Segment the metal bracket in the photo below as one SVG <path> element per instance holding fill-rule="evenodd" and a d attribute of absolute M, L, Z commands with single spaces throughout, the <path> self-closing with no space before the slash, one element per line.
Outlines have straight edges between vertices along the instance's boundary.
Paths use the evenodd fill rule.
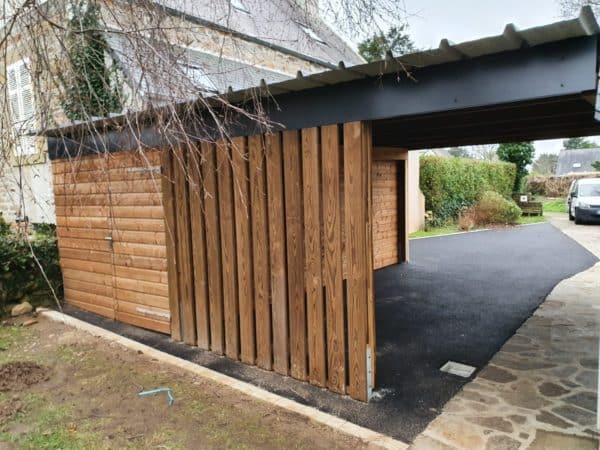
<path fill-rule="evenodd" d="M 373 391 L 372 378 L 372 359 L 371 348 L 367 346 L 366 353 L 366 372 L 367 394 L 367 400 L 371 399 Z"/>
<path fill-rule="evenodd" d="M 108 232 L 110 233 L 108 235 L 104 237 L 104 240 L 109 242 L 110 247 L 112 250 L 113 245 L 113 241 L 112 232 Z"/>

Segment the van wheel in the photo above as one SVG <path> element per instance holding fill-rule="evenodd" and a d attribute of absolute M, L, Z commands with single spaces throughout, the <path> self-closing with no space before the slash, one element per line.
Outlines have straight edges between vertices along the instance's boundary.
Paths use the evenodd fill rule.
<path fill-rule="evenodd" d="M 575 209 L 575 216 L 574 218 L 575 224 L 579 225 L 583 224 L 583 221 L 581 217 L 580 218 L 577 209 Z"/>
<path fill-rule="evenodd" d="M 571 214 L 571 212 L 570 207 L 569 209 L 569 214 L 568 212 L 569 220 L 572 221 L 576 218 Z"/>

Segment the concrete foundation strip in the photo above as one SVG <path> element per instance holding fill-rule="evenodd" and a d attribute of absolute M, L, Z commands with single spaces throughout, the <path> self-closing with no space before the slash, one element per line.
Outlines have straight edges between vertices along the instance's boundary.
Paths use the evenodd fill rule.
<path fill-rule="evenodd" d="M 403 450 L 408 449 L 408 445 L 400 441 L 321 411 L 313 407 L 304 405 L 255 386 L 158 350 L 146 345 L 75 318 L 53 310 L 38 308 L 37 310 L 40 315 L 54 321 L 62 323 L 93 335 L 119 344 L 134 351 L 141 351 L 146 355 L 163 363 L 167 363 L 202 377 L 232 388 L 252 397 L 306 417 L 315 422 L 326 425 L 335 430 L 357 438 L 368 444 L 371 449 Z"/>

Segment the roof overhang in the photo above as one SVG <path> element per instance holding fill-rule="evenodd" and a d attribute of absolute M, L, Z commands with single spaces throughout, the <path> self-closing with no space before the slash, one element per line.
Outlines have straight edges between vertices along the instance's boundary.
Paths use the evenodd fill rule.
<path fill-rule="evenodd" d="M 375 145 L 406 147 L 410 149 L 599 134 L 600 128 L 596 120 L 598 75 L 598 26 L 587 8 L 579 18 L 524 31 L 515 36 L 502 35 L 448 47 L 443 45 L 431 55 L 426 52 L 350 68 L 343 68 L 293 80 L 245 91 L 230 93 L 228 100 L 250 111 L 256 107 L 256 96 L 260 98 L 260 109 L 265 112 L 274 129 L 295 129 L 356 121 L 372 121 Z M 151 126 L 156 110 L 55 130 L 48 133 L 51 158 L 82 151 L 81 146 L 106 150 L 122 150 L 142 144 L 155 147 L 172 141 L 173 136 L 164 136 Z M 245 117 L 229 113 L 227 117 L 230 136 L 257 134 L 266 131 Z M 198 114 L 205 130 L 210 128 L 211 116 L 191 102 L 181 106 L 181 110 Z M 430 58 L 425 66 L 416 67 L 416 61 Z M 202 130 L 195 129 L 193 135 L 202 140 Z"/>

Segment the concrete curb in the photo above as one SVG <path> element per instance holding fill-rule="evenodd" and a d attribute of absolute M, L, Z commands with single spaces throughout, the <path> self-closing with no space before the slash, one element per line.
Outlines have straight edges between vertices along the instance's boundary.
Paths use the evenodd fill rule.
<path fill-rule="evenodd" d="M 407 450 L 408 445 L 400 441 L 321 411 L 313 407 L 305 405 L 220 373 L 158 350 L 146 345 L 75 318 L 56 311 L 38 307 L 38 312 L 41 316 L 86 332 L 90 334 L 119 344 L 129 349 L 142 352 L 146 355 L 159 361 L 185 370 L 194 374 L 232 388 L 252 397 L 306 417 L 315 422 L 326 425 L 335 430 L 357 438 L 368 444 L 370 449 Z"/>
<path fill-rule="evenodd" d="M 481 232 L 494 231 L 503 228 L 484 228 L 468 231 L 464 231 L 428 236 L 417 237 L 409 238 L 409 240 L 417 240 L 434 238 L 441 237 L 460 235 L 465 234 L 469 234 Z M 548 220 L 543 222 L 539 222 L 526 224 L 522 224 L 514 225 L 513 228 L 525 227 L 544 224 L 550 223 Z"/>

